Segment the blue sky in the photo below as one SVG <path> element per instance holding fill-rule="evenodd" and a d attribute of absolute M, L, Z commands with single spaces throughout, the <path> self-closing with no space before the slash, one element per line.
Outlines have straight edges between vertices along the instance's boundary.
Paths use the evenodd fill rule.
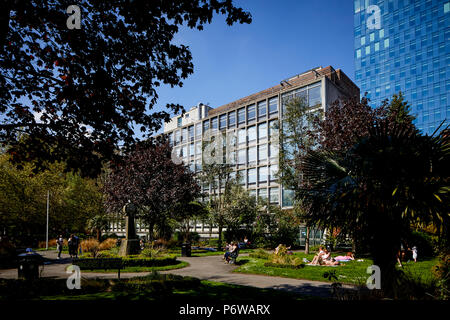
<path fill-rule="evenodd" d="M 282 80 L 315 67 L 332 65 L 336 69 L 340 68 L 354 81 L 353 44 L 353 0 L 314 0 L 310 1 L 298 0 L 239 0 L 233 3 L 252 13 L 253 21 L 250 25 L 236 24 L 230 27 L 226 24 L 223 16 L 214 16 L 212 24 L 205 26 L 205 30 L 201 31 L 182 28 L 176 38 L 176 42 L 188 45 L 193 55 L 194 73 L 185 81 L 182 88 L 159 87 L 159 100 L 155 109 L 160 109 L 167 103 L 180 103 L 188 109 L 200 102 L 206 103 L 215 108 L 277 84 Z"/>

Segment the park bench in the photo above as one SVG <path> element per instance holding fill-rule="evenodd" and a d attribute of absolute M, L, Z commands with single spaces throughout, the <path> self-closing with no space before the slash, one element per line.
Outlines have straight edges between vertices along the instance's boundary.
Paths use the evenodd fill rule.
<path fill-rule="evenodd" d="M 238 248 L 233 252 L 231 253 L 229 257 L 230 257 L 229 264 L 235 264 L 236 262 L 236 260 L 239 254 L 239 248 Z"/>
<path fill-rule="evenodd" d="M 74 259 L 72 263 L 73 265 L 77 265 L 81 270 L 93 270 L 102 269 L 106 270 L 117 269 L 118 271 L 118 278 L 120 281 L 120 270 L 123 269 L 123 262 L 121 258 L 89 258 L 85 259 L 81 258 L 82 259 Z"/>

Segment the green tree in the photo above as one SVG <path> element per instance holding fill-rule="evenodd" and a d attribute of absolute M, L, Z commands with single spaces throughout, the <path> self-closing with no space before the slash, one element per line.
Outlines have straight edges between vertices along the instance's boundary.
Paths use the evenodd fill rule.
<path fill-rule="evenodd" d="M 246 235 L 252 234 L 255 220 L 261 208 L 257 203 L 256 197 L 250 196 L 249 191 L 243 188 L 239 183 L 234 182 L 229 184 L 229 191 L 223 195 L 224 209 L 224 218 L 227 229 L 227 234 L 235 237 L 239 235 L 243 227 Z"/>
<path fill-rule="evenodd" d="M 95 215 L 88 220 L 88 229 L 92 232 L 96 232 L 96 236 L 98 241 L 100 242 L 101 240 L 101 236 L 103 231 L 108 231 L 110 223 L 110 221 L 106 215 Z"/>
<path fill-rule="evenodd" d="M 219 238 L 218 241 L 218 249 L 221 250 L 222 246 L 222 233 L 225 223 L 225 213 L 226 199 L 230 199 L 228 195 L 231 189 L 232 185 L 240 177 L 232 177 L 232 169 L 230 164 L 213 162 L 209 164 L 204 162 L 202 166 L 202 172 L 198 177 L 201 182 L 212 189 L 208 195 L 208 205 L 211 216 L 211 220 L 218 225 Z"/>
<path fill-rule="evenodd" d="M 12 162 L 19 163 L 35 160 L 36 170 L 44 168 L 48 162 L 63 161 L 68 170 L 81 168 L 83 175 L 95 176 L 100 173 L 104 162 L 115 158 L 119 143 L 123 145 L 122 150 L 132 150 L 137 140 L 135 128 L 147 139 L 159 129 L 163 121 L 169 120 L 171 112 L 178 113 L 184 109 L 181 105 L 167 102 L 166 109 L 153 109 L 158 101 L 158 89 L 163 85 L 174 87 L 183 85 L 183 81 L 194 72 L 190 48 L 175 39 L 181 26 L 201 31 L 217 15 L 223 15 L 228 26 L 237 23 L 251 23 L 251 14 L 233 5 L 232 0 L 167 0 L 159 1 L 137 0 L 82 0 L 78 1 L 60 0 L 49 1 L 43 0 L 1 0 L 0 5 L 0 119 L 0 143 L 7 143 Z M 70 15 L 66 10 L 72 5 L 77 5 L 81 11 L 80 29 L 71 29 L 66 26 Z M 17 132 L 25 132 L 27 139 L 17 140 Z"/>
<path fill-rule="evenodd" d="M 93 216 L 103 213 L 102 196 L 97 181 L 81 177 L 78 173 L 64 173 L 65 164 L 61 163 L 49 164 L 49 170 L 37 174 L 33 173 L 31 164 L 25 165 L 23 169 L 19 170 L 9 162 L 8 154 L 1 154 L 0 159 L 0 229 L 16 239 L 20 243 L 31 245 L 31 240 L 45 240 L 46 220 L 47 192 L 49 192 L 49 237 L 54 237 L 61 233 L 65 234 L 75 232 L 85 232 L 88 219 Z"/>
<path fill-rule="evenodd" d="M 433 222 L 437 225 L 449 225 L 449 171 L 450 151 L 448 138 L 420 135 L 415 128 L 391 127 L 388 118 L 375 123 L 373 127 L 368 128 L 368 135 L 360 138 L 355 146 L 343 154 L 326 151 L 310 151 L 304 161 L 304 179 L 310 184 L 301 190 L 300 195 L 313 208 L 302 216 L 312 225 L 327 228 L 338 227 L 345 233 L 366 239 L 375 264 L 381 268 L 381 285 L 385 294 L 394 297 L 399 295 L 401 277 L 395 268 L 397 255 L 401 241 L 409 235 L 412 225 L 417 222 L 426 224 Z"/>
<path fill-rule="evenodd" d="M 279 179 L 284 187 L 294 191 L 294 199 L 299 199 L 298 194 L 302 184 L 302 160 L 308 151 L 318 147 L 319 140 L 317 122 L 322 116 L 322 111 L 321 106 L 309 106 L 304 97 L 292 97 L 283 102 L 283 111 L 282 120 L 276 128 L 278 128 L 280 143 Z M 306 205 L 301 206 L 297 204 L 293 206 L 295 211 L 300 216 L 301 211 L 310 210 Z M 305 246 L 305 253 L 309 254 L 309 226 L 307 226 Z"/>

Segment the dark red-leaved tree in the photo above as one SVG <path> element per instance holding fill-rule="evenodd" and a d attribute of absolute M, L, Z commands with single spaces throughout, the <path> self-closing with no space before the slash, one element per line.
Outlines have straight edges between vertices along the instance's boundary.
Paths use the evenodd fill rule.
<path fill-rule="evenodd" d="M 321 140 L 320 144 L 323 150 L 341 153 L 346 151 L 354 145 L 358 140 L 369 135 L 369 130 L 375 126 L 381 120 L 386 120 L 390 130 L 396 130 L 400 127 L 409 132 L 415 132 L 415 127 L 413 123 L 415 118 L 410 114 L 410 108 L 400 91 L 399 94 L 394 94 L 390 101 L 386 99 L 381 105 L 374 108 L 369 105 L 369 99 L 364 97 L 360 100 L 355 98 L 349 99 L 337 100 L 326 110 L 324 120 L 318 122 Z"/>
<path fill-rule="evenodd" d="M 157 89 L 162 85 L 183 86 L 183 80 L 193 73 L 192 55 L 188 47 L 174 42 L 174 37 L 182 25 L 199 30 L 212 21 L 214 14 L 223 14 L 228 25 L 251 22 L 251 14 L 233 6 L 232 0 L 85 0 L 1 0 L 0 5 L 0 147 L 7 147 L 13 162 L 18 163 L 36 160 L 36 171 L 45 168 L 48 162 L 66 160 L 67 169 L 80 169 L 83 175 L 96 176 L 101 170 L 103 161 L 112 159 L 119 143 L 129 147 L 135 143 L 135 130 L 140 130 L 145 137 L 150 136 L 159 128 L 163 120 L 168 120 L 170 111 L 177 113 L 184 108 L 177 104 L 167 104 L 167 110 L 152 110 L 158 99 Z M 80 29 L 73 28 L 77 19 L 73 4 L 80 9 Z"/>
<path fill-rule="evenodd" d="M 106 196 L 106 205 L 109 212 L 120 212 L 125 204 L 130 201 L 139 209 L 139 217 L 149 226 L 151 238 L 154 227 L 165 222 L 168 217 L 177 218 L 178 210 L 173 210 L 181 204 L 187 204 L 199 196 L 200 188 L 194 179 L 193 175 L 185 165 L 173 163 L 171 156 L 172 148 L 167 141 L 152 141 L 138 147 L 132 152 L 118 165 L 111 172 L 106 179 L 104 189 Z"/>

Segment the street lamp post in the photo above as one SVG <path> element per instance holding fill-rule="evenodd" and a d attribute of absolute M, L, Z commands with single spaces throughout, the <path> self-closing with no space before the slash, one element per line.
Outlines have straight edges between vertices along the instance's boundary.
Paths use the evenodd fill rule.
<path fill-rule="evenodd" d="M 48 237 L 49 221 L 49 189 L 47 192 L 47 208 L 46 225 L 46 250 L 48 250 Z"/>

